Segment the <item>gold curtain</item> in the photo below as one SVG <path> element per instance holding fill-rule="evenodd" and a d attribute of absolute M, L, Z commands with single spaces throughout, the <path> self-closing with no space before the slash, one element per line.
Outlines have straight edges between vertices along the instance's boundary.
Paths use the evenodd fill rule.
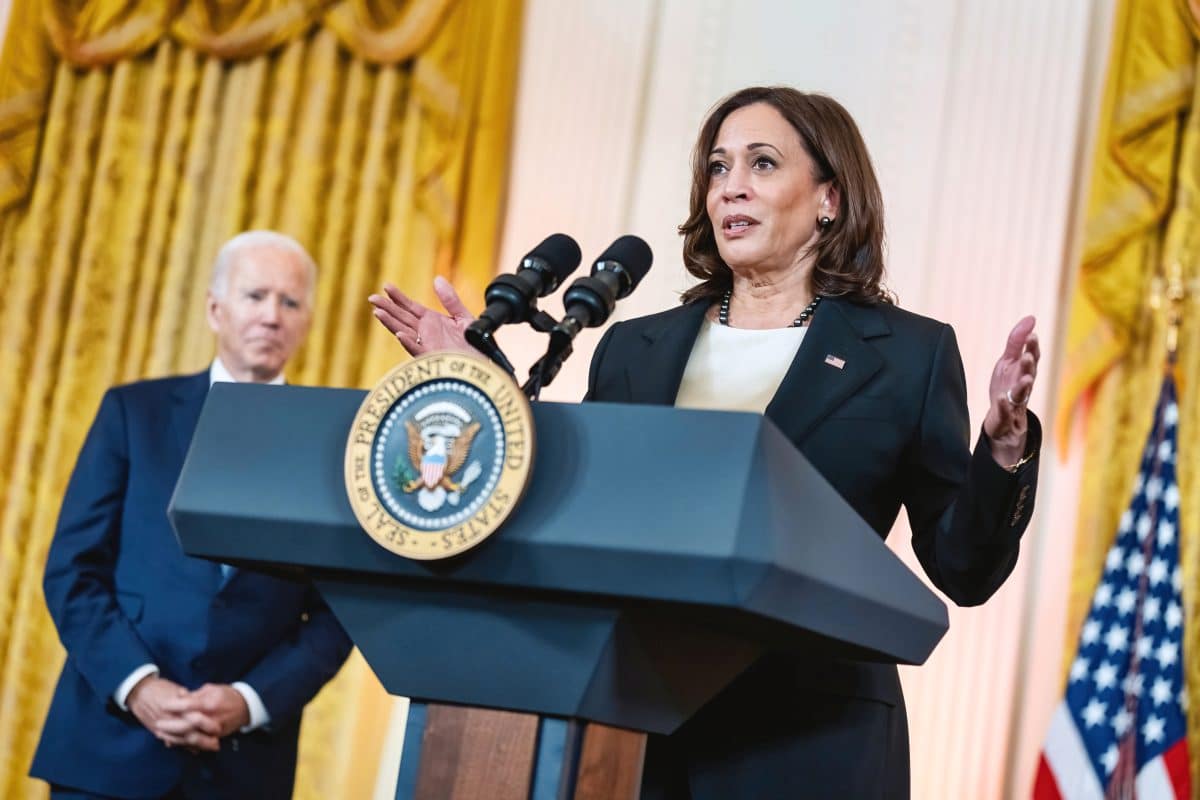
<path fill-rule="evenodd" d="M 1189 741 L 1194 786 L 1200 784 L 1200 591 L 1200 400 L 1200 315 L 1196 314 L 1200 254 L 1200 84 L 1196 81 L 1200 4 L 1183 0 L 1119 0 L 1117 7 L 1112 50 L 1089 189 L 1082 261 L 1069 324 L 1059 435 L 1065 436 L 1073 409 L 1086 407 L 1086 466 L 1083 472 L 1064 668 L 1069 663 L 1122 513 L 1130 501 L 1141 452 L 1149 432 L 1166 364 L 1167 277 L 1176 272 L 1186 290 L 1175 372 L 1179 385 L 1180 554 L 1184 576 L 1185 666 L 1189 697 Z"/>
<path fill-rule="evenodd" d="M 449 275 L 472 298 L 492 274 L 506 169 L 520 25 L 520 0 L 437 0 L 325 2 L 39 2 L 15 0 L 0 69 L 0 353 L 0 797 L 45 797 L 45 786 L 25 777 L 63 654 L 41 597 L 41 573 L 66 479 L 105 387 L 138 378 L 203 369 L 213 352 L 202 310 L 209 266 L 219 244 L 241 229 L 272 228 L 291 234 L 308 247 L 321 266 L 313 333 L 287 371 L 292 383 L 366 387 L 404 354 L 373 321 L 364 297 L 386 277 L 428 300 L 433 274 Z M 296 795 L 301 798 L 370 797 L 390 702 L 357 653 L 305 713 Z"/>

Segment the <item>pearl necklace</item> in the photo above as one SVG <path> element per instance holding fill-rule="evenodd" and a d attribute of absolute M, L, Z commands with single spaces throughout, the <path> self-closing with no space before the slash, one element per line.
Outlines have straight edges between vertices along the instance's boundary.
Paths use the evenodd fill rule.
<path fill-rule="evenodd" d="M 801 312 L 799 316 L 793 321 L 789 327 L 803 327 L 813 315 L 822 298 L 817 294 L 812 300 Z M 719 308 L 718 315 L 718 322 L 723 326 L 729 326 L 729 308 L 732 295 L 732 290 L 725 292 Z"/>

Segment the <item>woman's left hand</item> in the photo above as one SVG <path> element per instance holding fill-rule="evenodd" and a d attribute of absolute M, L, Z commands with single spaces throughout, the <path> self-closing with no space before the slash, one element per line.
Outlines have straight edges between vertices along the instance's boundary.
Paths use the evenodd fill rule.
<path fill-rule="evenodd" d="M 989 439 L 993 457 L 1002 467 L 1017 463 L 1025 454 L 1028 425 L 1026 410 L 1036 376 L 1040 351 L 1037 336 L 1034 332 L 1035 320 L 1031 315 L 1019 321 L 1010 333 L 1003 353 L 993 369 L 989 390 L 991 404 L 984 421 L 984 430 Z"/>

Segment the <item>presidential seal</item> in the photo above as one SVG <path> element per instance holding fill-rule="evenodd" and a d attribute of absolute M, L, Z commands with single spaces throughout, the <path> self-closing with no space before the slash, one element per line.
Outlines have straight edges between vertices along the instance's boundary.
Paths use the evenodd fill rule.
<path fill-rule="evenodd" d="M 534 452 L 534 433 L 530 405 L 518 387 L 502 369 L 479 357 L 454 352 L 429 353 L 393 369 L 368 394 L 355 417 L 345 452 L 345 482 L 350 503 L 363 530 L 384 548 L 406 557 L 425 560 L 449 557 L 473 548 L 493 533 L 514 510 L 528 484 Z"/>

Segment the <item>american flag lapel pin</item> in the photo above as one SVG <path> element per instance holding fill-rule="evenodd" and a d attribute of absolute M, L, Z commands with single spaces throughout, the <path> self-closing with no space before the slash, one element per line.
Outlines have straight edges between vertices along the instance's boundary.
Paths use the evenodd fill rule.
<path fill-rule="evenodd" d="M 845 364 L 845 360 L 832 354 L 827 354 L 824 360 L 824 364 L 830 365 L 840 370 L 844 368 Z"/>

